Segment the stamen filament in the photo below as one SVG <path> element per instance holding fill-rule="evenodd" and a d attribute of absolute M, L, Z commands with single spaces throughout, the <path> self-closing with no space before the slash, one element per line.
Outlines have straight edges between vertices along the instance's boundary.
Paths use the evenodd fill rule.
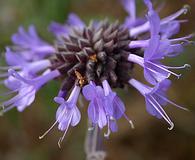
<path fill-rule="evenodd" d="M 178 105 L 170 100 L 164 97 L 159 94 L 157 94 L 159 97 L 166 101 L 174 106 L 175 106 L 183 110 L 188 111 L 190 110 L 186 108 L 179 105 Z"/>
<path fill-rule="evenodd" d="M 58 122 L 57 119 L 53 124 L 43 135 L 39 136 L 39 139 L 43 139 L 55 126 Z"/>
<path fill-rule="evenodd" d="M 66 127 L 65 131 L 62 137 L 59 138 L 58 145 L 60 149 L 61 147 L 61 145 L 65 137 L 69 127 L 70 123 L 72 119 L 73 114 L 72 116 L 71 114 L 70 120 L 69 118 L 68 125 Z"/>
<path fill-rule="evenodd" d="M 165 119 L 170 126 L 168 129 L 171 130 L 174 128 L 174 124 L 170 119 L 166 113 L 162 108 L 158 102 L 151 96 L 150 95 L 151 99 L 148 99 L 148 100 L 159 114 Z M 153 100 L 158 106 L 158 107 L 151 101 Z"/>

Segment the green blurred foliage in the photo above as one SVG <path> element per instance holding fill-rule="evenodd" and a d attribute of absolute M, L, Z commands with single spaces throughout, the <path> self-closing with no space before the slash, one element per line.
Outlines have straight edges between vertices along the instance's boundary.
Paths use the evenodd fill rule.
<path fill-rule="evenodd" d="M 131 88 L 125 91 L 119 90 L 119 94 L 126 103 L 127 110 L 127 114 L 135 121 L 136 129 L 132 131 L 125 120 L 121 120 L 119 124 L 119 132 L 111 136 L 110 140 L 104 142 L 109 155 L 108 159 L 113 160 L 117 159 L 126 160 L 191 160 L 195 159 L 195 155 L 194 151 L 195 145 L 195 118 L 194 109 L 195 103 L 194 99 L 195 91 L 195 68 L 194 70 L 195 62 L 194 45 L 186 48 L 186 52 L 174 60 L 167 60 L 167 63 L 173 65 L 180 65 L 184 63 L 190 63 L 193 67 L 188 71 L 181 71 L 184 75 L 180 81 L 173 78 L 174 83 L 169 96 L 180 104 L 184 104 L 191 109 L 191 112 L 184 112 L 172 107 L 166 107 L 167 111 L 175 122 L 176 126 L 174 130 L 170 132 L 166 128 L 166 122 L 155 119 L 146 113 L 143 99 L 135 90 Z M 0 117 L 0 160 L 65 160 L 80 160 L 85 159 L 83 146 L 86 128 L 86 107 L 81 109 L 83 118 L 80 124 L 73 129 L 70 129 L 65 139 L 63 149 L 58 149 L 57 143 L 58 139 L 63 133 L 58 132 L 56 127 L 43 141 L 38 139 L 39 135 L 43 133 L 53 122 L 55 118 L 55 113 L 57 106 L 53 101 L 53 97 L 57 95 L 58 90 L 60 86 L 60 82 L 51 82 L 40 91 L 37 96 L 36 102 L 22 113 L 18 113 L 16 110 L 12 110 L 3 117 Z M 45 39 L 52 43 L 54 38 L 47 30 L 47 26 L 54 20 L 63 23 L 66 19 L 69 12 L 76 12 L 87 24 L 92 18 L 101 19 L 108 18 L 113 21 L 118 18 L 122 23 L 126 15 L 118 0 L 23 0 L 0 0 L 0 51 L 3 52 L 5 45 L 11 45 L 10 36 L 17 31 L 18 26 L 22 25 L 27 27 L 31 24 L 35 24 L 41 36 Z M 195 23 L 194 19 L 195 15 L 195 2 L 192 0 L 175 0 L 167 1 L 166 7 L 161 12 L 161 16 L 163 17 L 179 9 L 186 3 L 190 4 L 192 8 L 189 14 L 182 17 L 189 19 L 189 23 L 182 25 L 181 36 L 195 31 Z M 141 0 L 137 0 L 139 16 L 142 16 L 147 12 Z M 155 1 L 156 5 L 164 0 Z M 141 72 L 138 68 L 137 72 Z"/>

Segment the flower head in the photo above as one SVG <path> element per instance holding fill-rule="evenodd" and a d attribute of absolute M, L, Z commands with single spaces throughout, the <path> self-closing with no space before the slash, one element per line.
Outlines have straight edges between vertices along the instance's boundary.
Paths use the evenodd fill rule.
<path fill-rule="evenodd" d="M 177 18 L 188 11 L 188 7 L 186 6 L 170 16 L 160 19 L 158 12 L 154 9 L 150 0 L 143 0 L 148 10 L 146 17 L 142 18 L 137 17 L 135 0 L 120 0 L 128 14 L 128 16 L 123 24 L 120 24 L 118 20 L 112 23 L 107 19 L 101 21 L 92 20 L 88 26 L 76 15 L 72 13 L 68 16 L 68 20 L 63 24 L 52 22 L 48 29 L 56 36 L 55 44 L 51 45 L 39 38 L 34 26 L 30 26 L 27 33 L 22 26 L 18 32 L 12 36 L 13 46 L 6 47 L 6 51 L 5 55 L 8 66 L 0 67 L 0 78 L 4 79 L 0 82 L 12 91 L 3 94 L 4 96 L 15 94 L 12 98 L 2 103 L 4 110 L 0 113 L 4 113 L 15 107 L 20 111 L 32 104 L 38 91 L 51 80 L 57 80 L 58 76 L 62 81 L 62 85 L 54 101 L 59 104 L 56 114 L 56 118 L 55 123 L 39 138 L 41 139 L 56 125 L 58 125 L 58 129 L 64 132 L 63 136 L 59 139 L 59 146 L 60 146 L 70 126 L 75 126 L 80 122 L 81 114 L 77 106 L 78 97 L 81 93 L 89 103 L 88 110 L 88 118 L 92 124 L 92 128 L 97 127 L 101 129 L 108 127 L 104 137 L 109 137 L 110 133 L 118 130 L 117 121 L 123 117 L 128 120 L 132 128 L 134 127 L 132 122 L 125 113 L 126 109 L 123 102 L 114 90 L 114 88 L 123 88 L 130 84 L 135 88 L 144 96 L 147 110 L 150 114 L 158 118 L 162 118 L 169 123 L 171 130 L 174 124 L 164 110 L 164 106 L 168 103 L 185 110 L 188 110 L 176 104 L 168 99 L 166 93 L 170 85 L 169 75 L 174 75 L 179 78 L 181 75 L 171 71 L 175 69 L 189 68 L 188 63 L 181 66 L 168 66 L 163 64 L 162 60 L 168 57 L 175 57 L 183 52 L 184 46 L 193 43 L 189 40 L 195 35 L 191 34 L 183 37 L 175 38 L 171 37 L 178 33 L 182 24 L 187 20 L 178 20 Z M 134 64 L 138 64 L 143 67 L 145 79 L 153 86 L 146 85 L 134 79 L 135 73 Z M 70 94 L 69 98 L 66 97 Z"/>

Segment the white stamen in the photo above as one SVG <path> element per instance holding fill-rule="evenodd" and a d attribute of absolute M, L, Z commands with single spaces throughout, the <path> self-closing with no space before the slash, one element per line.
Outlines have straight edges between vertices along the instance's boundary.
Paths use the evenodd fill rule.
<path fill-rule="evenodd" d="M 111 133 L 110 126 L 110 117 L 108 115 L 107 120 L 108 124 L 107 129 L 107 133 L 104 133 L 104 137 L 108 139 Z"/>
<path fill-rule="evenodd" d="M 59 138 L 58 145 L 60 149 L 61 147 L 61 145 L 64 139 L 69 127 L 70 123 L 72 119 L 72 115 L 73 116 L 72 114 L 69 120 L 68 124 L 62 137 Z"/>
<path fill-rule="evenodd" d="M 15 107 L 15 104 L 13 104 L 9 106 L 6 106 L 6 109 L 4 105 L 3 108 L 3 109 L 0 114 L 2 115 L 3 114 L 9 111 Z"/>
<path fill-rule="evenodd" d="M 148 100 L 152 105 L 157 112 L 164 118 L 164 120 L 168 121 L 166 122 L 171 126 L 167 129 L 172 130 L 174 128 L 174 124 L 170 119 L 159 103 L 155 100 L 155 97 L 154 99 L 151 95 L 150 98 L 159 106 L 157 107 L 149 98 Z"/>
<path fill-rule="evenodd" d="M 162 19 L 160 25 L 163 25 L 168 23 L 174 20 L 178 17 L 183 14 L 185 14 L 189 11 L 190 7 L 189 5 L 184 5 L 184 7 L 175 13 L 174 13 L 171 15 Z M 130 30 L 130 35 L 132 36 L 136 36 L 143 33 L 148 31 L 150 28 L 150 24 L 147 20 L 147 22 L 141 25 Z"/>
<path fill-rule="evenodd" d="M 183 110 L 188 111 L 190 110 L 186 108 L 178 105 L 165 97 L 161 96 L 163 95 L 157 94 L 155 94 L 161 98 L 174 106 L 175 106 Z"/>
<path fill-rule="evenodd" d="M 163 67 L 169 69 L 190 69 L 191 67 L 191 65 L 189 64 L 184 64 L 183 66 L 179 66 L 173 67 L 175 66 L 170 66 L 160 65 Z"/>
<path fill-rule="evenodd" d="M 125 113 L 123 114 L 126 120 L 127 120 L 130 125 L 132 129 L 136 129 L 135 128 L 133 121 L 129 119 Z"/>
<path fill-rule="evenodd" d="M 167 69 L 160 65 L 154 63 L 150 61 L 147 61 L 147 63 L 149 63 L 155 66 L 160 69 L 161 69 L 175 76 L 179 79 L 182 75 L 183 74 L 177 74 Z"/>
<path fill-rule="evenodd" d="M 187 14 L 188 10 L 189 12 L 191 8 L 190 5 L 187 4 L 183 6 L 184 12 L 182 13 Z"/>
<path fill-rule="evenodd" d="M 130 123 L 132 129 L 135 129 L 134 122 L 133 124 L 132 120 L 127 121 Z"/>
<path fill-rule="evenodd" d="M 54 127 L 57 123 L 59 121 L 56 120 L 53 124 L 43 135 L 39 136 L 39 139 L 43 139 Z"/>

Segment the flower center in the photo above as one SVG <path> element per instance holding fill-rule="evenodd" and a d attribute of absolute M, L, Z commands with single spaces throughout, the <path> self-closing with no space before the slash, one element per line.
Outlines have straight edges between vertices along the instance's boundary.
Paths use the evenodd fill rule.
<path fill-rule="evenodd" d="M 127 58 L 130 53 L 136 55 L 140 53 L 141 49 L 130 49 L 129 44 L 133 39 L 129 34 L 129 30 L 121 25 L 117 22 L 113 23 L 109 23 L 109 22 L 105 20 L 98 23 L 91 23 L 88 27 L 80 28 L 73 27 L 68 37 L 64 37 L 56 44 L 57 50 L 56 57 L 52 60 L 53 68 L 59 70 L 63 76 L 71 78 L 73 81 L 77 81 L 81 87 L 91 81 L 95 82 L 97 85 L 101 85 L 101 82 L 106 79 L 112 87 L 119 87 L 121 88 L 127 83 L 131 76 L 131 72 L 133 68 L 133 63 L 128 61 Z M 67 83 L 63 85 L 67 85 L 69 86 L 73 84 Z"/>

